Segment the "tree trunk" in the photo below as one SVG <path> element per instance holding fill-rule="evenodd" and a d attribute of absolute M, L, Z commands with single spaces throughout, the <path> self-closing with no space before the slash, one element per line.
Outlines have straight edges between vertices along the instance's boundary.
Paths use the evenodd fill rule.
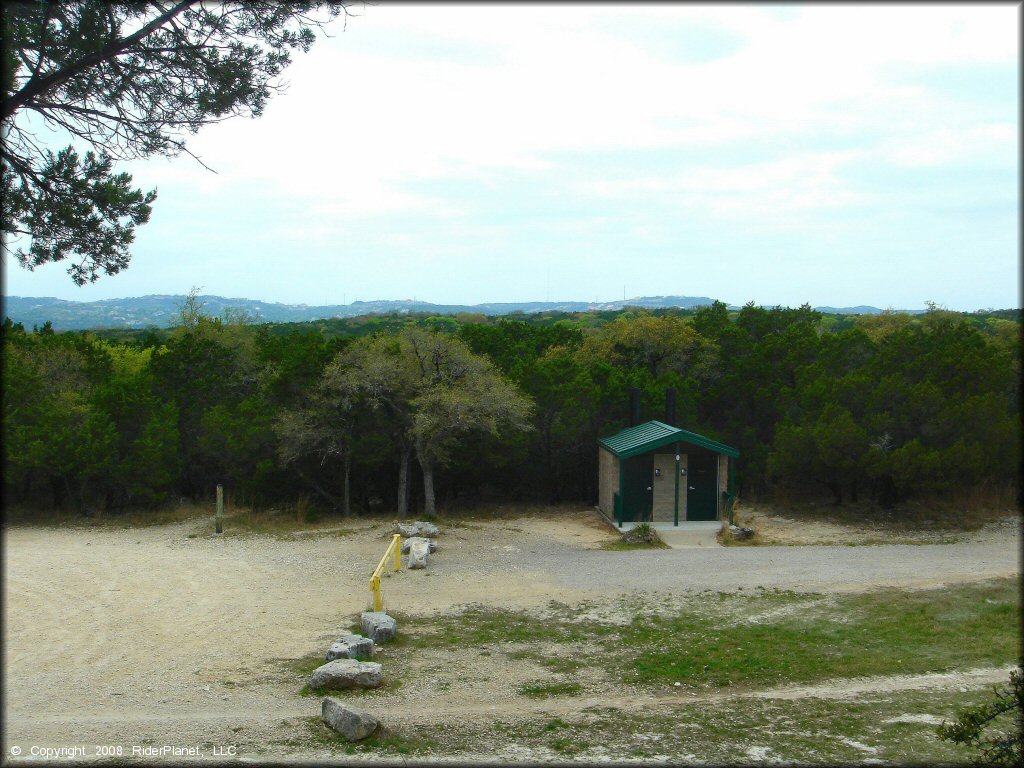
<path fill-rule="evenodd" d="M 842 493 L 842 486 L 838 481 L 832 480 L 823 482 L 833 495 L 833 502 L 835 506 L 841 506 L 843 498 Z"/>
<path fill-rule="evenodd" d="M 323 498 L 331 504 L 332 508 L 336 507 L 337 503 L 337 498 L 325 490 L 302 471 L 299 467 L 295 466 L 294 469 L 299 476 Z"/>
<path fill-rule="evenodd" d="M 350 454 L 347 450 L 344 455 L 343 467 L 343 488 L 342 511 L 343 516 L 347 518 L 351 516 L 351 506 L 350 502 L 351 498 L 350 477 L 351 471 L 351 458 Z"/>
<path fill-rule="evenodd" d="M 436 513 L 432 461 L 423 445 L 417 445 L 416 454 L 422 470 L 424 486 L 424 516 L 429 518 L 435 516 Z"/>
<path fill-rule="evenodd" d="M 881 506 L 887 509 L 892 508 L 899 500 L 899 492 L 894 482 L 890 476 L 882 476 L 879 480 L 880 485 L 879 500 Z"/>
<path fill-rule="evenodd" d="M 549 503 L 557 503 L 561 500 L 554 466 L 551 426 L 546 419 L 541 432 L 541 438 L 544 456 L 545 477 L 548 493 L 548 499 Z"/>
<path fill-rule="evenodd" d="M 51 476 L 50 483 L 53 500 L 53 509 L 61 509 L 63 506 L 64 497 L 63 478 L 55 476 Z"/>
<path fill-rule="evenodd" d="M 401 453 L 399 471 L 397 497 L 397 515 L 399 519 L 406 519 L 408 511 L 408 495 L 409 484 L 408 480 L 411 451 L 409 446 L 403 442 L 401 448 Z"/>

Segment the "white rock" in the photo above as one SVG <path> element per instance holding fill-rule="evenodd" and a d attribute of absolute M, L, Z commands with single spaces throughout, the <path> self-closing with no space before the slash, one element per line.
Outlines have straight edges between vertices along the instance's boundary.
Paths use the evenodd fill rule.
<path fill-rule="evenodd" d="M 405 537 L 419 537 L 434 538 L 439 535 L 440 529 L 434 524 L 424 521 L 417 521 L 410 523 L 398 523 L 395 531 Z"/>
<path fill-rule="evenodd" d="M 332 644 L 326 654 L 326 661 L 344 658 L 355 659 L 372 657 L 374 652 L 374 643 L 372 639 L 359 635 L 349 633 L 341 637 Z"/>
<path fill-rule="evenodd" d="M 408 567 L 412 569 L 425 568 L 427 563 L 427 558 L 429 550 L 429 543 L 424 539 L 420 538 L 412 539 L 412 544 L 410 545 Z"/>
<path fill-rule="evenodd" d="M 437 543 L 436 539 L 415 536 L 404 539 L 401 548 L 401 553 L 406 554 L 409 552 L 411 544 L 418 541 L 424 541 L 428 542 L 429 548 L 429 552 L 432 553 L 436 551 L 437 547 Z"/>
<path fill-rule="evenodd" d="M 330 728 L 344 737 L 351 741 L 361 740 L 373 734 L 378 728 L 380 724 L 378 720 L 367 712 L 333 698 L 325 698 L 322 704 L 322 721 Z"/>
<path fill-rule="evenodd" d="M 336 659 L 321 666 L 312 673 L 308 682 L 309 687 L 313 689 L 324 688 L 335 690 L 358 688 L 378 688 L 382 682 L 382 669 L 380 663 L 370 662 L 362 662 L 351 659 Z"/>
<path fill-rule="evenodd" d="M 372 639 L 375 644 L 383 643 L 394 638 L 397 631 L 397 624 L 394 618 L 384 612 L 366 611 L 361 614 L 360 625 L 363 634 Z"/>

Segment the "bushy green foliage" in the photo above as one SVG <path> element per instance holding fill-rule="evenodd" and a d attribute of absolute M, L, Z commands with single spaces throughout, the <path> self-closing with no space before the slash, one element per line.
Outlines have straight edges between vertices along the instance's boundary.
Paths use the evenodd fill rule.
<path fill-rule="evenodd" d="M 1017 767 L 1024 765 L 1024 671 L 1019 667 L 1010 673 L 1009 682 L 993 688 L 994 700 L 975 707 L 966 708 L 960 711 L 957 720 L 951 723 L 944 722 L 936 729 L 940 738 L 974 748 L 981 753 L 973 760 L 976 766 Z"/>
<path fill-rule="evenodd" d="M 211 499 L 215 484 L 224 483 L 233 501 L 265 506 L 313 493 L 331 509 L 354 511 L 429 509 L 430 496 L 449 504 L 489 497 L 545 501 L 596 500 L 596 441 L 628 425 L 628 388 L 640 388 L 643 418 L 664 419 L 664 390 L 677 390 L 677 425 L 739 448 L 737 491 L 748 498 L 775 489 L 829 494 L 836 503 L 865 497 L 885 506 L 918 496 L 1017 482 L 1020 450 L 1018 317 L 960 315 L 933 308 L 922 316 L 884 315 L 871 319 L 827 318 L 805 306 L 795 309 L 747 307 L 732 313 L 721 302 L 695 311 L 552 313 L 495 318 L 386 315 L 290 325 L 255 325 L 245 317 L 209 318 L 194 298 L 183 306 L 177 329 L 129 334 L 55 333 L 47 326 L 30 332 L 7 321 L 3 327 L 5 490 L 16 501 L 114 509 L 184 496 Z"/>

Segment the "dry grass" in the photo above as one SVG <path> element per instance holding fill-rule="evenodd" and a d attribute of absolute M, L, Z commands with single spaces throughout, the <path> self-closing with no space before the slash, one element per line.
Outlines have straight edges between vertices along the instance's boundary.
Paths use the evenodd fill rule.
<path fill-rule="evenodd" d="M 546 517 L 561 514 L 579 514 L 580 505 L 548 505 L 537 503 L 512 502 L 508 503 L 493 502 L 446 508 L 438 514 L 434 520 L 439 525 L 488 520 L 510 520 L 519 518 Z M 428 519 L 411 512 L 408 516 L 408 520 Z"/>
<path fill-rule="evenodd" d="M 745 506 L 742 511 L 737 504 L 737 525 L 745 513 L 757 512 L 804 521 L 856 526 L 869 526 L 884 534 L 903 534 L 919 530 L 948 531 L 976 531 L 988 523 L 1022 512 L 1016 502 L 1016 490 L 1004 487 L 999 488 L 980 486 L 955 496 L 913 499 L 888 509 L 864 500 L 837 505 L 825 500 L 794 497 L 785 498 L 779 497 L 770 502 Z"/>
<path fill-rule="evenodd" d="M 4 523 L 9 526 L 29 525 L 47 527 L 90 528 L 131 528 L 172 524 L 209 516 L 212 522 L 215 510 L 214 504 L 198 504 L 189 502 L 155 508 L 142 508 L 123 511 L 98 512 L 91 517 L 71 509 L 41 509 L 24 506 L 14 506 L 5 508 Z"/>

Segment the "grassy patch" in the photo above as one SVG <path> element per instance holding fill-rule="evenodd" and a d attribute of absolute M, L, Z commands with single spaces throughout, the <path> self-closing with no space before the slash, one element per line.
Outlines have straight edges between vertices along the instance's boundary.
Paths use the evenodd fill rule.
<path fill-rule="evenodd" d="M 573 617 L 579 610 L 553 602 L 543 615 L 479 606 L 471 606 L 454 616 L 435 617 L 429 620 L 417 619 L 405 619 L 415 630 L 415 635 L 408 640 L 412 647 L 436 647 L 442 645 L 471 647 L 510 643 L 515 644 L 556 642 L 567 643 L 581 641 L 600 631 L 596 626 L 589 626 L 573 621 Z"/>
<path fill-rule="evenodd" d="M 554 657 L 548 657 L 540 660 L 540 664 L 555 673 L 562 674 L 567 674 L 572 673 L 584 667 L 586 662 L 576 658 Z"/>
<path fill-rule="evenodd" d="M 236 510 L 226 513 L 222 519 L 222 536 L 271 536 L 281 539 L 291 539 L 300 537 L 305 540 L 323 537 L 343 537 L 351 535 L 360 529 L 351 526 L 352 521 L 339 515 L 321 516 L 311 516 L 308 512 L 301 514 L 293 508 L 287 507 L 255 511 L 250 509 Z M 203 536 L 217 536 L 212 515 L 210 521 L 202 530 Z"/>
<path fill-rule="evenodd" d="M 651 524 L 645 522 L 633 527 L 629 530 L 621 533 L 621 543 L 628 546 L 625 548 L 667 548 L 667 546 L 658 534 Z"/>
<path fill-rule="evenodd" d="M 409 756 L 428 760 L 437 753 L 453 759 L 486 756 L 506 762 L 538 762 L 565 757 L 591 762 L 632 757 L 647 761 L 725 764 L 776 761 L 788 764 L 858 764 L 870 759 L 902 764 L 965 763 L 971 751 L 938 739 L 934 724 L 955 717 L 956 709 L 986 700 L 992 696 L 986 687 L 963 691 L 952 689 L 890 692 L 835 699 L 811 698 L 791 700 L 776 700 L 741 696 L 714 701 L 690 700 L 685 694 L 639 713 L 613 707 L 589 708 L 572 716 L 463 721 L 459 728 L 438 729 L 436 725 L 408 726 L 384 731 L 354 745 L 328 730 L 317 717 L 303 718 L 306 726 L 289 744 L 297 749 L 314 746 L 339 755 Z"/>
<path fill-rule="evenodd" d="M 933 720 L 952 717 L 958 707 L 985 697 L 984 689 L 962 692 L 955 690 L 900 692 L 842 699 L 811 698 L 792 700 L 741 698 L 723 700 L 711 705 L 704 701 L 687 702 L 682 697 L 678 703 L 641 716 L 627 712 L 605 713 L 577 724 L 573 729 L 584 740 L 587 733 L 601 733 L 601 743 L 617 752 L 650 759 L 664 758 L 682 762 L 703 761 L 723 763 L 778 761 L 787 764 L 853 764 L 872 759 L 901 764 L 962 763 L 970 751 L 938 740 Z"/>
<path fill-rule="evenodd" d="M 537 517 L 555 517 L 578 514 L 583 510 L 575 506 L 552 506 L 523 503 L 499 503 L 490 504 L 482 503 L 468 505 L 463 507 L 456 504 L 449 506 L 434 520 L 437 524 L 454 526 L 469 521 L 487 521 Z"/>
<path fill-rule="evenodd" d="M 573 696 L 579 694 L 581 690 L 580 684 L 572 681 L 556 681 L 552 682 L 544 681 L 537 682 L 520 685 L 517 689 L 518 695 L 536 698 L 547 698 L 557 696 Z"/>
<path fill-rule="evenodd" d="M 982 489 L 975 489 L 958 499 L 950 495 L 932 499 L 924 498 L 911 500 L 889 509 L 863 501 L 852 503 L 848 501 L 841 505 L 809 499 L 789 499 L 777 504 L 744 506 L 741 517 L 757 514 L 778 515 L 798 521 L 813 521 L 861 528 L 868 526 L 878 531 L 881 538 L 887 541 L 890 536 L 913 535 L 925 531 L 958 533 L 977 531 L 986 524 L 1020 513 L 1015 502 L 1014 489 L 999 489 L 989 492 Z"/>
<path fill-rule="evenodd" d="M 297 659 L 285 660 L 283 665 L 287 671 L 297 677 L 307 677 L 314 671 L 325 663 L 325 653 L 317 651 L 308 654 Z"/>
<path fill-rule="evenodd" d="M 889 693 L 849 699 L 819 699 L 778 700 L 747 698 L 726 699 L 711 705 L 703 701 L 677 703 L 640 714 L 618 711 L 587 715 L 552 732 L 542 720 L 523 725 L 518 736 L 523 744 L 536 744 L 554 748 L 555 740 L 569 747 L 577 757 L 595 756 L 602 750 L 643 759 L 690 763 L 696 761 L 727 764 L 773 760 L 788 764 L 851 764 L 873 759 L 901 764 L 914 763 L 964 762 L 970 751 L 937 739 L 933 720 L 951 717 L 959 706 L 984 698 L 984 690 L 961 691 L 948 690 Z"/>
<path fill-rule="evenodd" d="M 779 618 L 727 625 L 694 609 L 671 616 L 637 615 L 622 634 L 623 647 L 634 649 L 633 658 L 624 665 L 625 679 L 645 684 L 754 685 L 810 681 L 833 677 L 940 671 L 962 666 L 1009 663 L 1020 654 L 1018 587 L 1013 579 L 982 584 L 913 592 L 889 589 L 867 594 L 840 596 L 831 608 L 802 615 L 799 610 L 780 613 Z M 813 600 L 814 596 L 778 593 L 748 597 L 726 595 L 729 608 L 750 610 L 750 600 L 768 608 L 768 600 L 798 604 Z"/>
<path fill-rule="evenodd" d="M 678 682 L 688 687 L 761 686 L 792 682 L 811 682 L 833 677 L 923 673 L 965 667 L 1011 663 L 1020 655 L 1018 585 L 1014 578 L 921 591 L 886 589 L 865 594 L 837 595 L 824 602 L 821 595 L 762 590 L 752 594 L 721 593 L 690 598 L 679 608 L 635 602 L 622 604 L 621 610 L 633 618 L 623 626 L 582 617 L 589 607 L 552 604 L 545 612 L 529 613 L 474 606 L 455 616 L 405 620 L 417 632 L 409 641 L 410 648 L 453 646 L 465 651 L 502 648 L 513 658 L 534 658 L 555 672 L 571 672 L 589 664 L 600 665 L 623 683 L 664 688 Z M 596 650 L 588 654 L 541 654 L 533 646 L 550 644 L 585 646 Z"/>
<path fill-rule="evenodd" d="M 100 512 L 88 517 L 79 512 L 65 509 L 59 510 L 47 509 L 43 510 L 20 506 L 12 506 L 4 511 L 4 524 L 8 526 L 28 526 L 93 529 L 119 529 L 166 525 L 191 520 L 195 520 L 208 516 L 212 521 L 214 510 L 213 504 L 178 504 L 149 509 L 136 509 Z"/>
<path fill-rule="evenodd" d="M 586 663 L 582 658 L 574 656 L 552 656 L 533 649 L 517 649 L 511 651 L 507 651 L 505 655 L 509 658 L 515 660 L 531 660 L 557 674 L 569 674 L 575 672 L 584 667 Z"/>

